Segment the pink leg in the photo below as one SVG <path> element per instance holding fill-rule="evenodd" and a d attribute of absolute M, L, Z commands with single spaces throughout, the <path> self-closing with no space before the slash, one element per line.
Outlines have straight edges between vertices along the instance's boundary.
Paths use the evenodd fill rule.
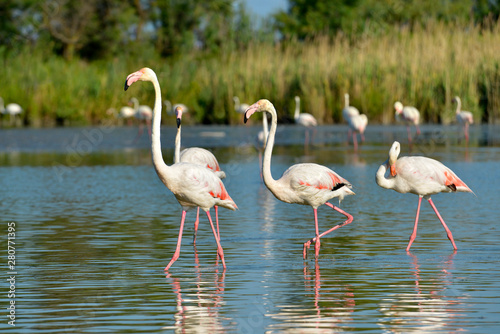
<path fill-rule="evenodd" d="M 443 219 L 439 213 L 432 200 L 429 197 L 428 201 L 434 210 L 435 212 L 442 224 L 447 233 L 447 235 L 453 246 L 454 250 L 458 249 L 457 248 L 456 246 L 451 232 L 445 223 Z"/>
<path fill-rule="evenodd" d="M 320 234 L 316 237 L 304 243 L 303 255 L 304 259 L 306 258 L 307 254 L 307 250 L 310 246 L 311 242 L 316 242 L 317 238 L 320 238 L 332 232 L 337 229 L 346 225 L 352 222 L 353 220 L 353 216 L 337 207 L 328 202 L 325 203 L 325 204 L 335 210 L 341 213 L 347 217 L 348 219 L 342 223 L 337 225 L 330 229 Z"/>
<path fill-rule="evenodd" d="M 167 271 L 170 267 L 178 258 L 180 253 L 180 249 L 181 245 L 182 235 L 184 224 L 186 213 L 187 212 L 183 210 L 182 213 L 181 223 L 179 233 L 177 245 L 176 250 L 171 260 L 167 266 L 164 270 Z"/>
<path fill-rule="evenodd" d="M 418 221 L 422 198 L 423 197 L 419 196 L 419 200 L 417 210 L 416 217 L 412 234 L 411 234 L 409 242 L 407 247 L 406 250 L 408 252 L 411 246 L 411 245 L 415 239 L 416 238 Z"/>
<path fill-rule="evenodd" d="M 151 122 L 150 120 L 146 120 L 147 127 L 149 136 L 150 140 L 151 138 Z"/>
<path fill-rule="evenodd" d="M 469 138 L 469 124 L 466 122 L 464 126 L 464 133 L 466 141 L 468 144 Z"/>
<path fill-rule="evenodd" d="M 412 142 L 411 135 L 411 131 L 409 126 L 407 126 L 408 142 L 410 143 Z"/>
<path fill-rule="evenodd" d="M 360 133 L 361 138 L 361 142 L 364 142 L 365 140 L 364 133 Z"/>
<path fill-rule="evenodd" d="M 349 145 L 349 141 L 351 136 L 351 130 L 349 127 L 347 137 L 347 142 Z"/>
<path fill-rule="evenodd" d="M 217 235 L 219 239 L 220 242 L 220 233 L 219 229 L 218 212 L 218 206 L 216 205 L 214 206 L 216 218 L 216 225 Z"/>
<path fill-rule="evenodd" d="M 353 139 L 353 141 L 354 151 L 357 152 L 358 145 L 357 142 L 357 135 L 355 131 L 352 131 Z"/>
<path fill-rule="evenodd" d="M 226 269 L 225 261 L 224 256 L 223 250 L 220 244 L 218 236 L 213 224 L 209 211 L 206 211 L 214 236 L 217 244 L 218 254 L 219 255 L 221 259 L 223 264 L 223 268 Z"/>
<path fill-rule="evenodd" d="M 196 241 L 197 232 L 199 224 L 199 208 L 198 206 L 197 211 L 196 220 L 194 224 L 194 230 L 193 243 L 197 242 Z"/>
<path fill-rule="evenodd" d="M 419 127 L 416 123 L 415 127 L 416 125 L 416 134 L 419 135 L 421 134 L 421 132 Z"/>
<path fill-rule="evenodd" d="M 305 136 L 304 147 L 307 147 L 309 144 L 309 132 L 307 127 L 305 131 Z"/>

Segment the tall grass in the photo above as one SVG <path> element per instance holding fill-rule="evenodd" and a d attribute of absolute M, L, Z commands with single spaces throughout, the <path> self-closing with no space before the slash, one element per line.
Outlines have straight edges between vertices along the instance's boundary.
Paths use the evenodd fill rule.
<path fill-rule="evenodd" d="M 251 103 L 266 97 L 274 103 L 282 119 L 292 118 L 294 106 L 294 95 L 302 97 L 302 110 L 313 114 L 324 124 L 340 122 L 345 92 L 350 94 L 352 104 L 368 115 L 371 123 L 389 123 L 394 121 L 393 103 L 397 100 L 420 109 L 424 122 L 453 122 L 455 106 L 450 103 L 454 95 L 461 96 L 463 108 L 472 112 L 476 121 L 495 122 L 500 121 L 500 25 L 488 30 L 481 30 L 474 26 L 462 28 L 436 23 L 412 30 L 396 29 L 382 36 L 365 36 L 353 43 L 341 35 L 334 39 L 319 37 L 307 42 L 290 42 L 274 45 L 264 43 L 249 45 L 246 50 L 214 57 L 197 54 L 190 54 L 167 61 L 153 54 L 88 63 L 84 61 L 65 62 L 61 58 L 35 51 L 6 56 L 0 74 L 4 80 L 0 87 L 0 94 L 6 102 L 18 102 L 25 110 L 25 122 L 35 126 L 58 124 L 95 124 L 110 116 L 105 112 L 109 107 L 119 108 L 135 95 L 142 103 L 151 104 L 153 100 L 153 87 L 143 85 L 125 93 L 122 85 L 127 74 L 144 66 L 152 67 L 157 73 L 162 87 L 163 97 L 175 102 L 182 102 L 190 107 L 191 120 L 204 123 L 241 123 L 241 115 L 234 113 L 232 96 L 237 95 L 244 102 Z M 166 122 L 173 123 L 174 119 L 166 118 Z"/>

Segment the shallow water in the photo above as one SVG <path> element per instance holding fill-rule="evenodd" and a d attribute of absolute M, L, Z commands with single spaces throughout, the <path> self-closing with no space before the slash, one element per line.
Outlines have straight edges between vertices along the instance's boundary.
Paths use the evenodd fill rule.
<path fill-rule="evenodd" d="M 413 227 L 418 197 L 378 188 L 373 177 L 394 139 L 402 141 L 402 155 L 410 154 L 404 127 L 371 127 L 358 153 L 345 144 L 345 127 L 321 127 L 314 136 L 315 144 L 305 149 L 303 128 L 280 125 L 272 163 L 273 174 L 276 179 L 289 165 L 300 162 L 317 162 L 333 169 L 352 183 L 356 195 L 345 198 L 340 207 L 354 216 L 354 221 L 322 238 L 319 261 L 314 261 L 314 247 L 310 248 L 308 260 L 302 261 L 302 244 L 314 235 L 314 221 L 311 207 L 286 204 L 275 199 L 260 181 L 257 152 L 253 145 L 258 127 L 184 127 L 184 146 L 203 146 L 212 148 L 228 177 L 224 182 L 239 211 L 220 210 L 221 239 L 227 266 L 225 272 L 217 259 L 214 238 L 206 217 L 202 215 L 196 246 L 192 240 L 195 210 L 188 212 L 180 258 L 166 275 L 163 270 L 173 254 L 177 239 L 181 209 L 174 197 L 159 181 L 152 167 L 147 134 L 134 141 L 135 128 L 91 128 L 0 131 L 0 203 L 3 225 L 1 248 L 7 249 L 7 222 L 16 222 L 16 328 L 8 326 L 5 307 L 0 326 L 21 333 L 191 333 L 326 333 L 343 331 L 425 333 L 448 332 L 497 333 L 500 328 L 500 234 L 497 221 L 498 216 L 500 143 L 498 127 L 473 127 L 469 146 L 457 140 L 456 128 L 423 127 L 423 134 L 412 147 L 412 154 L 423 154 L 441 161 L 455 171 L 476 193 L 441 194 L 433 196 L 434 202 L 453 233 L 459 251 L 454 251 L 431 207 L 423 201 L 418 234 L 409 254 L 404 251 Z M 318 209 L 320 229 L 325 230 L 344 221 L 343 216 L 323 205 Z M 164 159 L 170 164 L 172 157 L 173 128 L 163 128 Z M 9 299 L 3 294 L 2 305 L 8 305 Z M 5 269 L 1 280 L 9 278 Z"/>

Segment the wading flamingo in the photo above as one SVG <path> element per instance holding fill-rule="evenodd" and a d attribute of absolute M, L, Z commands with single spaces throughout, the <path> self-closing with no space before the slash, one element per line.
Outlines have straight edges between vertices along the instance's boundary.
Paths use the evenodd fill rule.
<path fill-rule="evenodd" d="M 11 126 L 14 121 L 15 117 L 20 114 L 23 110 L 21 106 L 19 104 L 15 103 L 10 103 L 6 105 L 8 106 L 4 106 L 4 101 L 2 97 L 0 97 L 0 113 L 5 114 L 10 114 L 10 118 Z"/>
<path fill-rule="evenodd" d="M 155 90 L 155 101 L 153 113 L 152 130 L 152 158 L 154 167 L 159 178 L 164 184 L 175 196 L 182 208 L 182 213 L 179 233 L 176 250 L 171 260 L 165 269 L 168 270 L 173 263 L 178 259 L 180 253 L 180 249 L 185 218 L 187 210 L 193 207 L 200 207 L 206 212 L 216 241 L 218 253 L 222 261 L 223 267 L 226 268 L 223 251 L 221 246 L 209 212 L 210 208 L 216 205 L 224 207 L 233 210 L 238 208 L 227 192 L 221 180 L 211 171 L 204 167 L 190 163 L 179 163 L 168 166 L 164 161 L 162 156 L 160 136 L 161 114 L 162 103 L 161 100 L 161 89 L 155 72 L 149 68 L 142 68 L 142 69 L 127 76 L 124 87 L 126 91 L 135 81 L 148 81 L 152 82 Z"/>
<path fill-rule="evenodd" d="M 266 112 L 271 114 L 271 126 L 264 153 L 263 164 L 262 168 L 264 183 L 277 199 L 287 203 L 309 205 L 313 208 L 314 214 L 316 232 L 316 236 L 305 243 L 303 249 L 303 257 L 306 258 L 307 254 L 307 250 L 312 242 L 315 242 L 315 253 L 317 259 L 319 255 L 320 245 L 320 238 L 329 233 L 343 226 L 352 222 L 353 218 L 351 215 L 333 205 L 327 201 L 337 196 L 340 202 L 347 195 L 354 195 L 351 184 L 346 180 L 327 167 L 312 163 L 304 163 L 293 165 L 285 171 L 280 179 L 274 180 L 271 173 L 271 158 L 277 126 L 277 113 L 272 103 L 266 99 L 262 99 L 250 106 L 244 114 L 244 121 L 245 123 L 254 112 Z M 317 215 L 317 208 L 324 204 L 346 216 L 347 220 L 320 234 L 319 229 Z"/>
<path fill-rule="evenodd" d="M 381 188 L 392 189 L 401 193 L 412 193 L 418 195 L 419 199 L 413 232 L 410 237 L 406 251 L 408 252 L 412 244 L 416 237 L 419 214 L 421 203 L 423 197 L 428 200 L 447 233 L 447 235 L 455 250 L 457 249 L 451 232 L 440 215 L 431 198 L 431 195 L 443 192 L 473 192 L 454 172 L 439 161 L 425 157 L 402 157 L 398 159 L 400 151 L 400 143 L 395 141 L 390 149 L 388 160 L 380 166 L 376 174 L 376 182 Z M 389 177 L 385 176 L 387 169 L 390 169 Z"/>
<path fill-rule="evenodd" d="M 140 105 L 138 99 L 134 97 L 133 97 L 129 100 L 133 103 L 135 112 L 134 117 L 140 122 L 138 134 L 136 140 L 142 135 L 143 128 L 142 127 L 142 123 L 145 123 L 147 127 L 149 136 L 151 137 L 151 121 L 153 116 L 153 112 L 152 110 L 149 106 L 145 105 Z"/>
<path fill-rule="evenodd" d="M 314 134 L 316 130 L 316 125 L 317 127 L 318 123 L 316 119 L 312 114 L 306 113 L 301 113 L 300 110 L 300 98 L 299 96 L 295 96 L 295 104 L 294 119 L 295 123 L 303 126 L 306 127 L 305 136 L 305 146 L 307 146 L 309 142 L 309 131 L 312 127 L 313 129 L 313 133 L 312 137 L 311 142 L 314 141 Z"/>
<path fill-rule="evenodd" d="M 414 125 L 416 127 L 416 131 L 417 135 L 420 135 L 419 122 L 420 124 L 420 112 L 416 108 L 411 106 L 405 106 L 404 108 L 401 102 L 397 101 L 394 105 L 395 111 L 396 109 L 395 115 L 396 121 L 400 121 L 406 124 L 407 128 L 408 138 L 408 142 L 411 143 L 412 141 L 410 127 L 410 125 Z"/>
<path fill-rule="evenodd" d="M 342 111 L 343 119 L 348 125 L 351 118 L 352 117 L 360 114 L 359 110 L 355 107 L 349 105 L 349 94 L 345 92 L 344 98 L 345 96 L 345 101 L 344 108 Z M 351 127 L 349 127 L 348 130 L 347 140 L 349 141 L 351 136 Z"/>
<path fill-rule="evenodd" d="M 245 111 L 249 106 L 248 104 L 244 103 L 240 103 L 238 96 L 233 96 L 234 106 L 235 111 L 239 113 L 243 114 Z"/>
<path fill-rule="evenodd" d="M 165 100 L 164 102 L 166 109 L 167 114 L 175 114 L 175 110 L 177 107 L 181 107 L 183 111 L 183 113 L 187 113 L 189 110 L 186 105 L 185 105 L 181 103 L 177 103 L 173 105 L 172 104 L 169 100 Z"/>
<path fill-rule="evenodd" d="M 469 140 L 469 125 L 474 123 L 473 122 L 473 116 L 471 112 L 467 111 L 462 111 L 461 108 L 461 99 L 457 96 L 455 96 L 452 101 L 457 103 L 456 115 L 456 119 L 459 124 L 463 127 L 464 135 L 467 143 Z"/>
<path fill-rule="evenodd" d="M 218 162 L 215 156 L 209 151 L 205 149 L 196 147 L 187 148 L 180 152 L 181 142 L 181 126 L 183 110 L 181 106 L 178 105 L 175 110 L 177 129 L 175 140 L 174 163 L 185 162 L 196 164 L 207 168 L 216 174 L 220 179 L 224 179 L 226 177 L 225 173 L 221 170 Z M 198 206 L 194 230 L 193 242 L 195 242 L 199 223 L 199 208 Z M 218 205 L 214 206 L 216 218 L 217 234 L 220 239 L 218 216 Z"/>
<path fill-rule="evenodd" d="M 364 142 L 364 132 L 368 123 L 368 119 L 366 115 L 365 114 L 361 114 L 359 115 L 355 115 L 351 116 L 348 120 L 348 123 L 349 127 L 352 132 L 354 150 L 357 151 L 358 144 L 357 143 L 357 133 L 359 133 L 361 138 L 361 142 Z"/>

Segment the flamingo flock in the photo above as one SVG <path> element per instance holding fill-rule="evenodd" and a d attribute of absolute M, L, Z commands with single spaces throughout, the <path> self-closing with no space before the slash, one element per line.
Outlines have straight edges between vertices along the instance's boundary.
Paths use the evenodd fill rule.
<path fill-rule="evenodd" d="M 125 91 L 136 81 L 148 81 L 152 83 L 155 91 L 155 100 L 152 115 L 151 149 L 154 168 L 160 180 L 174 195 L 182 208 L 181 219 L 176 249 L 164 271 L 168 271 L 179 257 L 183 232 L 187 211 L 195 207 L 206 212 L 217 246 L 217 256 L 221 259 L 224 270 L 226 266 L 220 235 L 217 210 L 219 206 L 233 211 L 239 209 L 222 182 L 226 174 L 222 171 L 216 158 L 210 151 L 202 148 L 187 148 L 181 151 L 181 127 L 183 110 L 182 106 L 175 106 L 177 129 L 175 140 L 174 163 L 169 166 L 164 162 L 161 149 L 160 130 L 162 101 L 160 85 L 154 71 L 149 68 L 144 68 L 128 75 L 125 82 Z M 313 163 L 301 163 L 290 166 L 279 179 L 274 179 L 271 172 L 271 161 L 278 121 L 277 112 L 273 104 L 268 99 L 260 99 L 242 112 L 245 124 L 255 112 L 269 114 L 271 118 L 269 131 L 266 116 L 263 131 L 264 152 L 261 167 L 263 181 L 268 190 L 279 200 L 286 203 L 310 206 L 313 210 L 315 230 L 313 236 L 305 240 L 302 248 L 304 261 L 307 257 L 308 249 L 314 243 L 316 261 L 319 256 L 322 238 L 334 231 L 353 222 L 355 217 L 329 202 L 336 197 L 340 203 L 347 195 L 355 195 L 352 183 L 328 167 Z M 419 197 L 414 227 L 406 251 L 408 252 L 416 237 L 419 214 L 422 198 L 426 199 L 434 210 L 445 230 L 455 251 L 457 248 L 451 232 L 431 199 L 432 195 L 440 193 L 473 192 L 451 169 L 436 160 L 424 157 L 399 157 L 401 149 L 400 143 L 395 141 L 389 151 L 389 158 L 380 166 L 375 175 L 376 183 L 382 188 L 395 190 L 400 193 L 413 193 Z M 362 135 L 367 123 L 367 117 L 359 113 L 356 108 L 349 106 L 349 97 L 346 93 L 345 100 L 344 117 L 354 137 L 358 132 Z M 324 204 L 344 216 L 343 221 L 320 232 L 317 209 Z M 414 112 L 410 107 L 407 116 L 401 103 L 395 103 L 396 112 L 408 122 L 409 115 Z M 211 207 L 215 207 L 217 228 L 215 228 L 210 213 Z M 296 119 L 309 118 L 308 114 L 301 114 L 296 112 Z M 197 214 L 194 232 L 194 241 L 198 227 L 199 214 Z M 460 103 L 458 98 L 457 118 L 460 110 Z M 410 121 L 418 127 L 418 121 Z M 235 100 L 240 108 L 239 100 Z"/>

